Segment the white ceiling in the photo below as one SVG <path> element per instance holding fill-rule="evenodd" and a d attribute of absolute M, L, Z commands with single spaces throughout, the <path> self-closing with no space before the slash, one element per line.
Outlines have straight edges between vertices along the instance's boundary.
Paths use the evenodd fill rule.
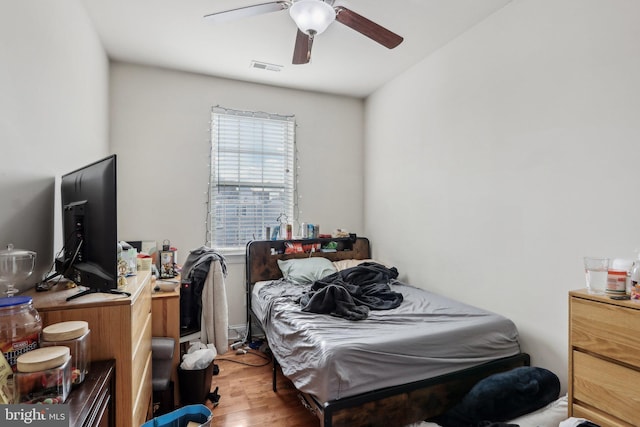
<path fill-rule="evenodd" d="M 342 5 L 404 37 L 404 42 L 391 51 L 338 22 L 333 22 L 326 31 L 315 38 L 310 64 L 291 65 L 297 28 L 286 10 L 260 15 L 220 24 L 213 24 L 202 18 L 207 14 L 270 1 L 266 0 L 82 0 L 110 59 L 272 85 L 360 97 L 366 97 L 387 81 L 404 71 L 511 1 L 505 0 L 336 0 L 334 5 Z M 279 72 L 257 69 L 250 66 L 253 60 L 284 66 Z"/>

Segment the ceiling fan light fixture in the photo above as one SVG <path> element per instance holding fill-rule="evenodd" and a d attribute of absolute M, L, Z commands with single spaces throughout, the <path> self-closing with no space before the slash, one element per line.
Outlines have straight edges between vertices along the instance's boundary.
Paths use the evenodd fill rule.
<path fill-rule="evenodd" d="M 290 15 L 300 30 L 306 34 L 312 36 L 323 33 L 327 28 L 336 18 L 336 13 L 333 7 L 327 3 L 321 0 L 298 0 L 293 3 L 289 9 Z"/>

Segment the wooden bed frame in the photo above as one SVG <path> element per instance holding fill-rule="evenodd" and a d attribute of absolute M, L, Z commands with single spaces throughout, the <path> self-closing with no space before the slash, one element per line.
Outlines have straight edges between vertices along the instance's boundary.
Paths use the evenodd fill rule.
<path fill-rule="evenodd" d="M 458 402 L 480 380 L 495 373 L 502 372 L 521 366 L 530 366 L 529 354 L 521 353 L 515 356 L 500 359 L 467 369 L 428 379 L 372 391 L 354 396 L 320 403 L 312 396 L 301 393 L 301 402 L 319 418 L 321 427 L 394 426 L 403 426 L 421 421 L 441 414 Z M 246 249 L 246 299 L 248 330 L 248 337 L 253 337 L 251 324 L 254 319 L 262 327 L 251 309 L 251 293 L 252 287 L 257 281 L 274 280 L 283 277 L 276 261 L 280 259 L 303 258 L 311 256 L 321 256 L 333 261 L 352 259 L 371 259 L 371 253 L 368 239 L 361 237 L 339 239 L 317 239 L 266 241 L 253 241 L 248 243 Z M 338 246 L 336 252 L 292 253 L 288 254 L 284 253 L 286 243 L 317 244 L 323 245 L 334 240 Z M 274 356 L 273 371 L 273 388 L 276 392 L 276 375 L 278 362 Z"/>

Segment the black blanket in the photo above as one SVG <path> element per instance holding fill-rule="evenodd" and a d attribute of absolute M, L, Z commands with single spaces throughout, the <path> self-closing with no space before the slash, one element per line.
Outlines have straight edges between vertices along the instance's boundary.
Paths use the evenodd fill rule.
<path fill-rule="evenodd" d="M 543 368 L 525 366 L 492 375 L 478 382 L 458 404 L 443 414 L 431 420 L 444 427 L 478 427 L 517 426 L 517 424 L 505 424 L 506 420 L 511 420 L 541 408 L 558 398 L 560 390 L 560 382 L 557 376 L 550 371 Z"/>
<path fill-rule="evenodd" d="M 302 307 L 302 311 L 327 314 L 351 320 L 361 320 L 367 318 L 370 309 L 377 310 L 384 310 L 398 307 L 404 301 L 401 293 L 393 292 L 389 285 L 390 281 L 398 277 L 398 272 L 395 267 L 389 268 L 375 262 L 365 262 L 357 266 L 340 271 L 325 277 L 313 283 L 309 291 L 300 298 L 300 303 Z"/>

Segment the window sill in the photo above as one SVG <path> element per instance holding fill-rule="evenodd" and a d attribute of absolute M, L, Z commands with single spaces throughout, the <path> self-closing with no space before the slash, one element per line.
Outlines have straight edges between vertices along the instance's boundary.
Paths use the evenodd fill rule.
<path fill-rule="evenodd" d="M 246 256 L 245 251 L 240 250 L 236 250 L 234 251 L 221 251 L 220 253 L 225 259 L 228 264 L 244 264 Z"/>

